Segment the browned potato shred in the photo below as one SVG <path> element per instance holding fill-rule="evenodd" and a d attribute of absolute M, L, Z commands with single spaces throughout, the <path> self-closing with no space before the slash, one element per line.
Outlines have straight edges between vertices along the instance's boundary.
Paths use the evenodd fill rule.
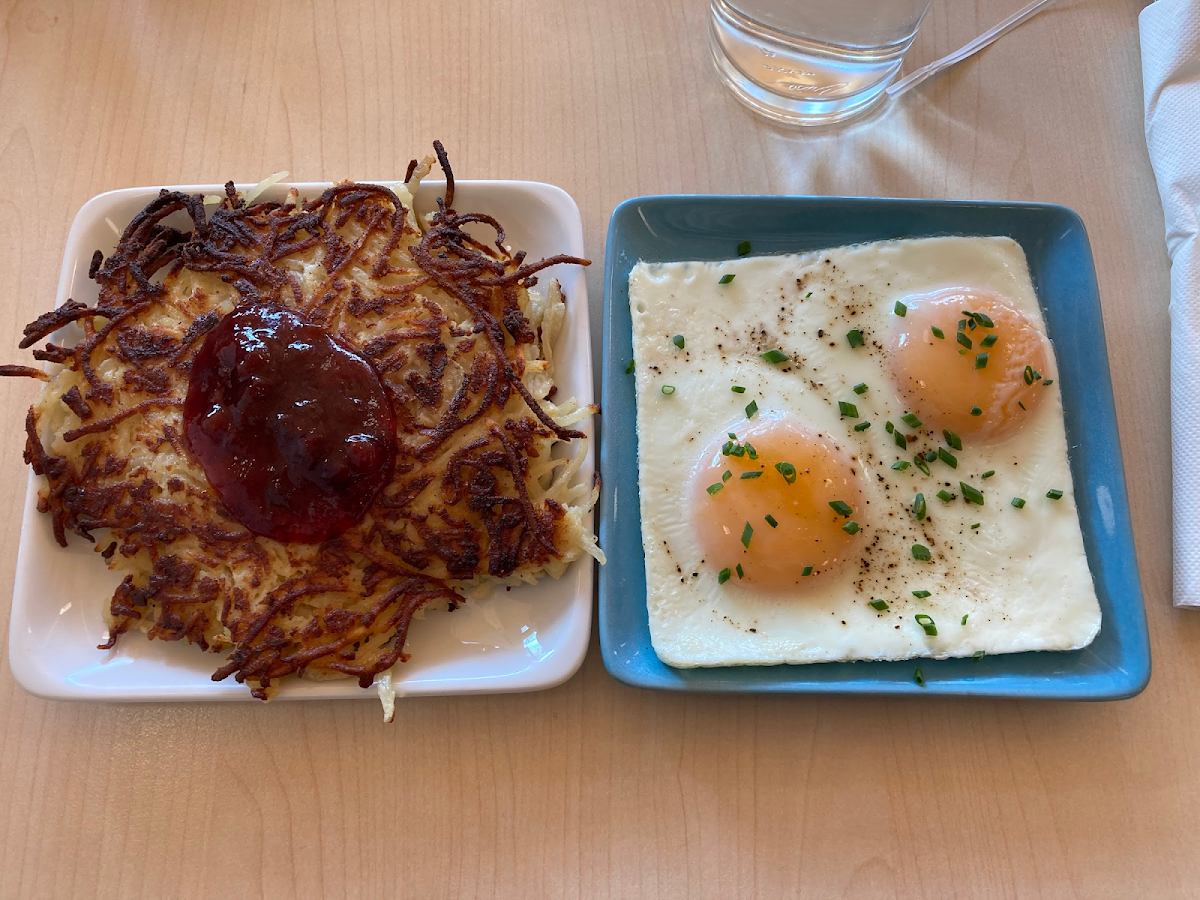
<path fill-rule="evenodd" d="M 210 212 L 201 196 L 164 191 L 129 224 L 108 260 L 93 259 L 92 274 L 101 289 L 96 307 L 70 301 L 26 327 L 23 348 L 54 338 L 33 352 L 38 359 L 60 365 L 28 414 L 26 460 L 47 481 L 38 501 L 64 547 L 68 531 L 93 541 L 108 563 L 126 574 L 109 605 L 110 647 L 133 629 L 153 639 L 184 640 L 228 656 L 212 678 L 235 677 L 261 698 L 287 674 L 354 675 L 363 687 L 405 657 L 404 640 L 414 616 L 429 603 L 457 605 L 465 592 L 559 575 L 584 551 L 600 556 L 585 517 L 595 500 L 594 485 L 572 485 L 586 448 L 585 435 L 572 426 L 596 410 L 554 397 L 552 344 L 566 306 L 557 282 L 531 293 L 539 271 L 553 264 L 588 262 L 562 255 L 534 262 L 506 248 L 502 225 L 487 215 L 453 210 L 453 178 L 440 145 L 435 145 L 448 178 L 445 200 L 425 223 L 411 209 L 416 186 L 434 160 L 413 161 L 404 186 L 340 183 L 313 199 L 245 203 L 230 182 L 219 205 Z M 357 525 L 320 545 L 284 543 L 252 534 L 222 506 L 183 439 L 182 403 L 193 359 L 208 332 L 235 306 L 252 300 L 283 304 L 335 335 L 373 364 L 391 398 L 398 425 L 395 475 Z M 40 369 L 6 365 L 0 374 L 48 378 Z"/>

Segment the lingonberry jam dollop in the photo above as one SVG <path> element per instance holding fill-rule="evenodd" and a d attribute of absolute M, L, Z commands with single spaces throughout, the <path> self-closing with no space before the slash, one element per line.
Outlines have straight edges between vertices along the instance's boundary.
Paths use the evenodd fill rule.
<path fill-rule="evenodd" d="M 392 474 L 396 447 L 395 413 L 377 374 L 367 361 L 289 309 L 253 302 L 233 310 L 208 335 L 194 361 L 184 408 L 186 441 L 225 507 L 251 531 L 277 540 L 313 543 L 338 535 L 358 522 Z"/>

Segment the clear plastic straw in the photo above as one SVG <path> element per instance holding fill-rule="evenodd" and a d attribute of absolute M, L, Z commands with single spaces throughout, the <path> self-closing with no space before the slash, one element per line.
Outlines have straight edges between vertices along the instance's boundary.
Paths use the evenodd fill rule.
<path fill-rule="evenodd" d="M 896 98 L 938 72 L 955 64 L 971 56 L 1032 17 L 1044 8 L 1056 2 L 1056 0 L 1036 0 L 1030 3 L 959 49 L 915 71 L 887 88 L 885 93 L 891 98 Z"/>

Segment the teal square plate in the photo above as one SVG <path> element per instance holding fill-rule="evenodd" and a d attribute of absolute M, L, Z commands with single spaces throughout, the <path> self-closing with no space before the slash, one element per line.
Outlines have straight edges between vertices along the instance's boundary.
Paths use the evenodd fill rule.
<path fill-rule="evenodd" d="M 927 694 L 1079 700 L 1123 699 L 1139 693 L 1148 682 L 1151 667 L 1147 626 L 1134 547 L 1095 270 L 1086 231 L 1077 213 L 1060 206 L 1026 203 L 808 197 L 662 196 L 629 199 L 614 210 L 609 229 L 605 273 L 602 385 L 600 543 L 608 557 L 599 579 L 599 624 L 603 661 L 614 678 L 634 687 L 686 691 L 774 693 Z M 653 651 L 649 631 L 639 509 L 634 383 L 624 370 L 632 354 L 627 275 L 637 261 L 719 260 L 734 257 L 738 242 L 749 239 L 756 254 L 797 252 L 871 241 L 942 235 L 1009 236 L 1023 246 L 1057 356 L 1071 466 L 1085 547 L 1103 615 L 1101 631 L 1089 648 L 1070 652 L 1034 652 L 965 659 L 678 669 L 664 665 Z M 914 665 L 923 668 L 925 687 L 914 684 Z"/>

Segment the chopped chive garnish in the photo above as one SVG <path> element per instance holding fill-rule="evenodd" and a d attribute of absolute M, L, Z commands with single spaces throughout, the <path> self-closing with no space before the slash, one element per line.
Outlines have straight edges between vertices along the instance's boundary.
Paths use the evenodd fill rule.
<path fill-rule="evenodd" d="M 971 530 L 976 530 L 980 528 L 981 523 L 975 523 L 970 526 Z"/>
<path fill-rule="evenodd" d="M 1027 411 L 1027 409 L 1023 403 L 1022 401 L 1018 401 L 1018 405 L 1023 411 Z"/>
<path fill-rule="evenodd" d="M 987 367 L 988 355 L 987 351 L 976 355 L 976 358 L 974 368 L 977 370 L 981 370 Z"/>
<path fill-rule="evenodd" d="M 986 655 L 984 650 L 978 650 L 973 653 L 972 656 L 973 661 L 977 662 L 981 660 Z"/>
<path fill-rule="evenodd" d="M 840 415 L 844 417 L 854 418 L 858 418 L 859 416 L 856 406 L 854 404 L 843 401 L 838 401 L 838 404 Z"/>
<path fill-rule="evenodd" d="M 735 393 L 741 394 L 745 393 L 746 389 L 744 386 L 735 385 L 731 387 L 731 391 Z"/>
<path fill-rule="evenodd" d="M 944 339 L 944 331 L 936 326 L 931 326 L 931 331 L 935 337 L 940 339 Z"/>
<path fill-rule="evenodd" d="M 743 446 L 749 459 L 754 460 L 758 458 L 758 454 L 754 446 L 748 441 L 743 442 Z"/>
<path fill-rule="evenodd" d="M 939 459 L 951 467 L 956 469 L 958 462 L 956 457 L 955 457 L 944 448 L 938 447 L 937 454 Z"/>
<path fill-rule="evenodd" d="M 718 584 L 724 584 L 729 580 L 732 574 L 730 568 L 723 568 L 718 575 Z"/>
<path fill-rule="evenodd" d="M 961 620 L 960 625 L 965 625 L 967 621 L 968 617 L 969 614 L 964 614 Z"/>
<path fill-rule="evenodd" d="M 900 460 L 891 464 L 891 469 L 895 470 L 902 471 L 906 469 L 910 466 L 909 462 L 905 460 Z"/>
<path fill-rule="evenodd" d="M 734 445 L 732 441 L 726 441 L 722 447 L 722 455 L 728 456 L 732 454 L 732 450 Z"/>
<path fill-rule="evenodd" d="M 1055 500 L 1060 499 L 1063 495 L 1063 490 L 1053 489 L 1048 491 L 1046 495 L 1047 498 Z"/>
<path fill-rule="evenodd" d="M 913 558 L 922 561 L 931 561 L 931 553 L 928 547 L 921 544 L 913 544 L 911 550 Z"/>
<path fill-rule="evenodd" d="M 901 418 L 903 422 L 912 428 L 919 428 L 922 424 L 921 420 L 913 413 L 906 413 Z"/>
<path fill-rule="evenodd" d="M 775 464 L 775 468 L 784 478 L 786 482 L 790 484 L 795 482 L 796 478 L 796 470 L 793 464 L 785 462 L 779 462 Z"/>
<path fill-rule="evenodd" d="M 736 573 L 739 579 L 742 579 L 744 576 L 744 572 L 743 568 L 739 562 L 735 568 Z"/>
<path fill-rule="evenodd" d="M 628 362 L 625 368 L 625 374 L 631 374 L 634 370 L 635 366 L 635 362 L 632 357 Z"/>
<path fill-rule="evenodd" d="M 964 500 L 970 503 L 974 503 L 978 505 L 984 505 L 984 496 L 980 491 L 972 486 L 960 481 L 960 487 Z"/>
<path fill-rule="evenodd" d="M 954 494 L 944 489 L 938 491 L 937 497 L 945 502 L 949 502 L 956 498 Z"/>
<path fill-rule="evenodd" d="M 1024 369 L 1023 376 L 1024 380 L 1027 385 L 1032 385 L 1034 379 L 1034 371 L 1030 365 L 1026 365 Z"/>
<path fill-rule="evenodd" d="M 853 430 L 857 432 L 861 432 L 866 430 L 870 427 L 871 423 L 868 421 L 864 421 L 854 426 Z"/>
<path fill-rule="evenodd" d="M 835 512 L 844 517 L 849 517 L 853 511 L 851 507 L 843 501 L 837 500 L 831 502 L 828 504 Z"/>
<path fill-rule="evenodd" d="M 810 291 L 805 295 L 805 299 L 807 299 L 811 297 L 812 296 L 812 292 Z"/>
<path fill-rule="evenodd" d="M 801 577 L 807 577 L 811 575 L 813 571 L 814 567 L 810 565 L 809 566 L 805 566 L 801 573 Z"/>
<path fill-rule="evenodd" d="M 738 257 L 748 255 L 751 251 L 751 243 L 748 241 L 741 241 L 737 246 L 737 253 Z"/>
<path fill-rule="evenodd" d="M 757 402 L 753 400 L 745 406 L 745 413 L 748 418 L 754 417 L 758 410 Z"/>
<path fill-rule="evenodd" d="M 964 332 L 960 331 L 957 334 L 957 340 L 960 345 L 967 349 L 971 349 L 973 345 L 972 341 Z"/>
<path fill-rule="evenodd" d="M 850 348 L 855 348 L 864 344 L 864 340 L 861 331 L 856 329 L 850 331 L 845 335 Z"/>
<path fill-rule="evenodd" d="M 777 528 L 778 524 L 777 520 L 772 516 L 768 514 L 764 517 L 766 522 L 773 528 Z"/>
<path fill-rule="evenodd" d="M 744 526 L 741 538 L 744 547 L 748 549 L 749 544 L 753 533 L 753 529 L 749 522 L 747 521 Z"/>
<path fill-rule="evenodd" d="M 962 447 L 961 438 L 956 434 L 948 430 L 943 429 L 943 434 L 946 444 L 952 448 L 961 451 Z"/>
<path fill-rule="evenodd" d="M 974 319 L 968 320 L 968 329 L 973 331 L 977 328 L 977 324 Z"/>
<path fill-rule="evenodd" d="M 888 434 L 892 434 L 895 430 L 895 426 L 889 420 L 885 422 L 885 429 Z"/>
<path fill-rule="evenodd" d="M 853 392 L 859 395 L 866 393 L 869 389 L 865 383 L 859 383 L 853 387 Z"/>
<path fill-rule="evenodd" d="M 905 435 L 897 429 L 893 433 L 893 440 L 896 446 L 902 449 L 906 449 L 907 445 L 907 439 Z"/>
<path fill-rule="evenodd" d="M 988 470 L 981 475 L 981 479 L 986 479 L 993 476 L 995 474 L 995 470 Z"/>
<path fill-rule="evenodd" d="M 965 313 L 968 315 L 982 326 L 989 329 L 995 327 L 993 321 L 985 314 L 976 312 L 974 313 Z"/>
<path fill-rule="evenodd" d="M 927 636 L 937 636 L 938 632 L 934 620 L 928 614 L 917 614 L 914 618 L 917 623 L 923 628 Z"/>
<path fill-rule="evenodd" d="M 925 499 L 923 493 L 917 493 L 912 506 L 913 514 L 919 521 L 926 517 L 927 508 Z"/>
<path fill-rule="evenodd" d="M 931 450 L 923 454 L 927 462 L 932 462 L 938 459 L 939 455 L 937 450 Z"/>
<path fill-rule="evenodd" d="M 736 275 L 731 273 L 723 275 L 719 280 L 717 284 L 727 284 L 733 281 Z"/>
<path fill-rule="evenodd" d="M 746 454 L 744 446 L 739 444 L 734 444 L 731 449 L 729 455 L 740 458 Z"/>
<path fill-rule="evenodd" d="M 889 606 L 885 600 L 879 599 L 874 599 L 869 602 L 870 606 L 877 610 L 881 611 L 888 610 Z"/>
<path fill-rule="evenodd" d="M 722 489 L 725 485 L 721 482 L 717 482 L 708 486 L 705 490 L 710 494 L 708 495 L 713 495 Z"/>
<path fill-rule="evenodd" d="M 914 671 L 914 681 L 918 686 L 925 687 L 925 680 L 921 668 L 917 667 Z"/>
<path fill-rule="evenodd" d="M 758 478 L 763 474 L 761 471 L 749 471 L 741 473 L 739 480 L 746 480 Z"/>
<path fill-rule="evenodd" d="M 679 349 L 683 349 L 685 345 L 685 338 L 681 335 L 676 335 L 671 338 L 673 344 Z"/>
<path fill-rule="evenodd" d="M 736 433 L 729 432 L 728 434 L 727 432 L 727 437 L 731 440 L 736 441 L 737 437 Z"/>
<path fill-rule="evenodd" d="M 925 475 L 930 475 L 930 468 L 922 455 L 918 455 L 914 458 L 914 462 L 920 471 Z"/>
<path fill-rule="evenodd" d="M 965 329 L 967 324 L 968 319 L 961 319 L 958 323 L 957 327 L 959 331 Z"/>
<path fill-rule="evenodd" d="M 931 592 L 926 590 L 915 590 L 917 591 L 912 591 L 912 595 L 919 599 L 923 599 L 927 598 L 931 596 Z"/>
<path fill-rule="evenodd" d="M 848 521 L 842 525 L 842 530 L 848 534 L 852 535 L 858 533 L 860 527 L 855 521 Z"/>
<path fill-rule="evenodd" d="M 977 406 L 972 406 L 970 413 L 973 416 L 982 416 L 982 409 Z"/>
<path fill-rule="evenodd" d="M 670 395 L 674 393 L 676 389 L 673 385 L 665 384 L 661 388 L 662 394 L 666 395 Z"/>
<path fill-rule="evenodd" d="M 902 301 L 896 301 L 894 308 L 894 312 L 897 316 L 906 317 L 907 307 Z"/>
<path fill-rule="evenodd" d="M 731 470 L 726 470 L 722 475 L 722 482 L 727 482 L 732 476 Z"/>
<path fill-rule="evenodd" d="M 1052 385 L 1054 383 L 1053 379 L 1045 379 L 1042 383 L 1044 387 Z"/>
<path fill-rule="evenodd" d="M 989 334 L 982 338 L 979 345 L 983 348 L 991 348 L 997 341 L 999 337 L 995 334 Z"/>
<path fill-rule="evenodd" d="M 789 358 L 786 354 L 779 350 L 773 350 L 775 349 L 760 354 L 761 358 L 770 363 L 777 364 L 787 361 Z"/>

